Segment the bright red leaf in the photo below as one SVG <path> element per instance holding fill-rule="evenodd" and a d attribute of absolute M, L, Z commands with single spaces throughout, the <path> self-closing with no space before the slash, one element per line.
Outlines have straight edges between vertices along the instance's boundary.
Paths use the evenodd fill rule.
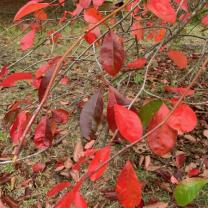
<path fill-rule="evenodd" d="M 47 193 L 46 195 L 48 199 L 49 198 L 50 198 L 54 196 L 64 189 L 70 186 L 71 185 L 70 182 L 66 181 L 62 181 L 64 182 L 61 182 L 52 187 Z"/>
<path fill-rule="evenodd" d="M 195 168 L 191 169 L 188 173 L 188 176 L 191 177 L 195 177 L 201 174 L 201 170 L 197 168 Z"/>
<path fill-rule="evenodd" d="M 32 73 L 22 72 L 17 73 L 19 72 L 15 73 L 14 73 L 5 78 L 1 83 L 0 81 L 0 86 L 5 87 L 10 87 L 15 86 L 16 82 L 22 80 L 28 80 L 32 79 L 33 76 Z"/>
<path fill-rule="evenodd" d="M 150 31 L 150 32 L 147 37 L 148 41 L 149 39 L 155 41 L 153 42 L 157 43 L 161 42 L 164 38 L 166 34 L 166 29 L 162 28 L 162 29 Z"/>
<path fill-rule="evenodd" d="M 88 167 L 88 172 L 89 174 L 94 171 L 110 158 L 110 146 L 107 146 L 101 149 L 96 152 L 94 157 L 92 161 L 90 163 Z M 106 170 L 108 165 L 107 163 L 106 165 L 105 165 L 96 172 L 90 176 L 90 180 L 93 181 L 95 181 L 101 177 Z"/>
<path fill-rule="evenodd" d="M 117 178 L 116 185 L 116 189 L 117 197 L 121 205 L 125 208 L 134 208 L 140 205 L 142 196 L 142 184 L 138 179 L 136 174 L 130 161 L 127 161 L 127 162 L 121 171 Z"/>
<path fill-rule="evenodd" d="M 50 122 L 47 116 L 43 116 L 37 126 L 35 130 L 35 135 L 33 140 L 37 148 L 42 149 L 48 148 L 52 143 L 52 136 L 53 138 Z"/>
<path fill-rule="evenodd" d="M 14 21 L 20 20 L 23 17 L 29 14 L 42 9 L 47 7 L 51 4 L 47 3 L 38 3 L 35 1 L 29 1 L 29 2 L 24 5 L 24 6 L 20 8 L 18 12 L 16 14 L 14 18 Z"/>
<path fill-rule="evenodd" d="M 178 134 L 181 134 L 186 133 L 191 131 L 195 128 L 197 124 L 197 120 L 196 113 L 186 104 L 180 104 L 173 113 L 170 117 L 168 121 L 168 124 L 170 127 L 178 132 Z"/>
<path fill-rule="evenodd" d="M 144 30 L 140 22 L 138 21 L 136 22 L 134 22 L 131 28 L 131 34 L 135 37 L 136 37 L 138 41 L 141 40 L 145 39 L 144 38 Z"/>
<path fill-rule="evenodd" d="M 138 69 L 143 68 L 146 63 L 146 59 L 144 58 L 139 58 L 137 59 L 132 61 L 128 63 L 127 67 L 130 69 Z"/>
<path fill-rule="evenodd" d="M 162 156 L 170 152 L 174 147 L 176 143 L 177 133 L 176 131 L 169 127 L 170 126 L 166 123 L 164 124 L 152 133 L 147 137 L 147 142 L 151 150 L 156 154 L 160 156 Z M 155 114 L 150 123 L 148 129 L 148 131 L 151 131 L 153 129 L 160 123 L 165 119 L 169 112 L 169 110 L 168 108 L 164 103 L 160 108 L 158 112 Z"/>
<path fill-rule="evenodd" d="M 88 206 L 85 200 L 82 195 L 78 192 L 76 192 L 74 199 L 74 201 L 72 203 L 72 207 L 77 208 L 87 208 Z"/>
<path fill-rule="evenodd" d="M 208 26 L 208 14 L 204 16 L 203 16 L 201 20 L 201 23 L 206 26 Z"/>
<path fill-rule="evenodd" d="M 30 114 L 28 112 L 22 111 L 19 113 L 18 113 L 13 124 L 10 129 L 10 136 L 13 144 L 15 145 L 19 144 L 20 140 L 21 137 L 24 131 L 30 117 Z"/>
<path fill-rule="evenodd" d="M 188 62 L 186 55 L 181 51 L 175 50 L 170 49 L 168 52 L 168 57 L 177 65 L 179 69 L 183 69 L 187 68 Z"/>
<path fill-rule="evenodd" d="M 140 119 L 136 113 L 120 105 L 116 104 L 114 106 L 115 118 L 118 129 L 120 133 L 127 141 L 132 142 L 141 139 L 142 134 L 143 130 L 142 125 Z"/>
<path fill-rule="evenodd" d="M 36 163 L 32 166 L 33 173 L 39 173 L 43 171 L 45 169 L 46 165 L 43 163 L 38 162 Z"/>
<path fill-rule="evenodd" d="M 56 110 L 52 110 L 52 117 L 55 121 L 57 123 L 66 124 L 68 122 L 69 118 L 69 112 L 63 109 L 54 109 Z"/>
<path fill-rule="evenodd" d="M 20 45 L 23 52 L 24 51 L 30 49 L 32 46 L 33 48 L 33 45 L 34 43 L 36 30 L 32 30 L 26 34 L 20 41 Z"/>
<path fill-rule="evenodd" d="M 97 9 L 93 8 L 90 8 L 86 10 L 84 14 L 84 18 L 86 22 L 93 24 L 95 24 L 99 22 L 103 18 L 101 14 Z"/>
<path fill-rule="evenodd" d="M 110 31 L 104 38 L 103 43 L 101 47 L 100 54 L 100 61 L 103 68 L 106 72 L 112 76 L 114 76 L 119 72 L 123 65 L 124 61 L 124 48 L 122 39 L 115 33 L 112 31 Z"/>
<path fill-rule="evenodd" d="M 47 13 L 44 12 L 44 10 L 38 10 L 40 11 L 36 11 L 34 14 L 34 17 L 38 20 L 39 20 L 43 21 L 48 19 L 48 17 Z"/>
<path fill-rule="evenodd" d="M 148 0 L 147 4 L 147 8 L 153 13 L 164 21 L 167 22 L 172 23 L 172 24 L 176 22 L 176 13 L 172 6 L 171 5 L 169 0 Z"/>
<path fill-rule="evenodd" d="M 187 92 L 187 89 L 182 87 L 174 87 L 170 86 L 166 86 L 164 87 L 165 91 L 170 92 L 177 93 L 181 95 L 183 95 L 185 93 L 186 96 L 191 96 L 196 92 L 193 90 L 188 90 Z"/>

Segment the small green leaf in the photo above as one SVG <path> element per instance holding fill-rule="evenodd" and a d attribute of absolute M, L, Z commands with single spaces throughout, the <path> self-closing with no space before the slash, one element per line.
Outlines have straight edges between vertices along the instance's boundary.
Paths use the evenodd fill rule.
<path fill-rule="evenodd" d="M 185 206 L 192 202 L 197 196 L 201 189 L 208 183 L 208 179 L 198 178 L 190 178 L 185 180 L 184 180 L 176 186 L 176 188 L 174 192 L 174 196 L 176 200 L 177 205 L 185 207 L 183 206 Z"/>
<path fill-rule="evenodd" d="M 140 111 L 139 114 L 139 116 L 142 122 L 144 128 L 146 128 L 154 115 L 159 109 L 163 102 L 160 100 L 155 100 L 151 101 L 145 105 L 144 106 Z"/>

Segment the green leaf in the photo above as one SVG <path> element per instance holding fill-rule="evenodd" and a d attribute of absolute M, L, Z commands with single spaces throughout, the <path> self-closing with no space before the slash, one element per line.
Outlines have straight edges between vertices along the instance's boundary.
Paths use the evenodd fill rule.
<path fill-rule="evenodd" d="M 142 122 L 144 128 L 146 128 L 154 115 L 159 109 L 163 102 L 160 100 L 155 100 L 151 101 L 145 105 L 144 106 L 140 111 L 139 114 L 139 116 Z"/>
<path fill-rule="evenodd" d="M 208 183 L 208 179 L 198 178 L 191 178 L 184 180 L 176 186 L 176 188 L 174 192 L 174 196 L 176 200 L 177 205 L 184 207 L 185 206 L 192 202 L 197 196 L 201 189 Z"/>

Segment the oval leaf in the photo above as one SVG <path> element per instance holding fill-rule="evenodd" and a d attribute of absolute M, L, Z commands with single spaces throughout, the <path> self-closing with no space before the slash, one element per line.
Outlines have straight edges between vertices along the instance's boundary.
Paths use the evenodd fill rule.
<path fill-rule="evenodd" d="M 69 118 L 69 112 L 63 109 L 54 109 L 56 110 L 52 110 L 52 117 L 55 121 L 57 123 L 66 124 L 68 122 Z"/>
<path fill-rule="evenodd" d="M 34 43 L 35 37 L 35 33 L 36 31 L 34 30 L 32 30 L 26 34 L 20 41 L 20 44 L 22 51 L 25 51 L 31 48 L 31 46 L 32 48 Z"/>
<path fill-rule="evenodd" d="M 137 59 L 132 61 L 127 64 L 129 65 L 127 65 L 129 69 L 138 69 L 143 68 L 146 63 L 146 59 L 144 58 L 139 58 Z"/>
<path fill-rule="evenodd" d="M 130 161 L 127 161 L 127 162 L 121 171 L 117 178 L 116 185 L 116 189 L 117 197 L 121 205 L 125 208 L 133 208 L 139 206 L 141 202 L 142 192 L 142 185 L 140 181 L 138 179 L 136 174 Z"/>
<path fill-rule="evenodd" d="M 133 142 L 140 139 L 142 135 L 142 125 L 140 120 L 137 114 L 134 112 L 120 105 L 116 104 L 115 103 L 114 108 L 116 124 L 120 133 L 127 141 L 132 142 Z"/>

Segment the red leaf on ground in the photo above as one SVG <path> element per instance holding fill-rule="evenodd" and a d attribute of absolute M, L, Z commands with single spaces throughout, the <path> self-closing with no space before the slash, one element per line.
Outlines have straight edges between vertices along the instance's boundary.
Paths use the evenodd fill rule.
<path fill-rule="evenodd" d="M 30 31 L 25 35 L 24 36 L 20 41 L 20 45 L 23 52 L 24 51 L 30 49 L 32 46 L 33 48 L 33 45 L 34 43 L 36 30 L 32 30 Z"/>
<path fill-rule="evenodd" d="M 169 127 L 170 126 L 166 123 L 165 123 L 151 134 L 147 137 L 147 142 L 151 150 L 156 154 L 160 156 L 162 156 L 170 152 L 174 147 L 176 143 L 177 133 L 176 131 Z M 155 114 L 150 123 L 148 129 L 148 131 L 151 131 L 153 129 L 160 123 L 165 119 L 169 112 L 169 110 L 168 108 L 164 103 L 160 108 L 158 112 Z"/>
<path fill-rule="evenodd" d="M 10 87 L 15 86 L 16 82 L 22 80 L 28 80 L 32 79 L 33 76 L 32 73 L 22 72 L 17 73 L 19 72 L 15 73 L 14 73 L 6 77 L 0 84 L 0 86 L 5 87 Z"/>
<path fill-rule="evenodd" d="M 41 20 L 41 21 L 49 19 L 48 18 L 47 12 L 46 14 L 44 10 L 38 10 L 40 11 L 36 11 L 34 14 L 34 16 L 37 20 Z"/>
<path fill-rule="evenodd" d="M 191 169 L 188 173 L 189 178 L 190 177 L 194 177 L 197 176 L 201 174 L 201 172 L 198 168 L 195 168 Z"/>
<path fill-rule="evenodd" d="M 64 76 L 60 81 L 61 84 L 64 85 L 68 85 L 70 80 L 69 81 L 69 77 L 68 76 Z"/>
<path fill-rule="evenodd" d="M 92 44 L 100 35 L 100 31 L 99 27 L 94 28 L 96 29 L 91 30 L 91 31 L 86 33 L 84 37 L 85 40 L 90 44 Z M 89 31 L 94 25 L 95 24 L 90 24 L 88 28 Z"/>
<path fill-rule="evenodd" d="M 147 37 L 147 40 L 151 39 L 156 43 L 157 43 L 161 42 L 164 38 L 166 34 L 166 29 L 162 28 L 162 29 L 150 31 L 150 32 Z"/>
<path fill-rule="evenodd" d="M 181 95 L 183 95 L 185 93 L 186 96 L 190 96 L 194 95 L 195 91 L 193 90 L 188 90 L 187 92 L 187 89 L 182 87 L 174 87 L 170 86 L 166 86 L 164 87 L 165 91 L 170 92 L 177 93 Z"/>
<path fill-rule="evenodd" d="M 184 153 L 182 152 L 183 153 L 179 153 L 177 154 L 176 152 L 176 157 L 175 161 L 176 165 L 177 168 L 181 168 L 184 164 L 186 157 Z"/>
<path fill-rule="evenodd" d="M 38 162 L 36 163 L 32 166 L 33 173 L 38 173 L 43 172 L 44 168 L 45 170 L 46 165 L 43 163 Z"/>
<path fill-rule="evenodd" d="M 52 141 L 52 132 L 50 124 L 50 122 L 47 116 L 43 116 L 45 117 L 42 117 L 35 130 L 35 135 L 33 140 L 37 148 L 42 149 L 48 148 L 51 145 Z"/>
<path fill-rule="evenodd" d="M 133 142 L 140 139 L 142 135 L 143 130 L 142 125 L 140 119 L 136 113 L 120 105 L 116 104 L 114 105 L 115 119 L 119 132 L 127 141 L 132 142 Z"/>
<path fill-rule="evenodd" d="M 208 14 L 204 16 L 203 16 L 201 20 L 201 23 L 206 26 L 208 26 Z"/>
<path fill-rule="evenodd" d="M 52 118 L 56 121 L 54 122 L 59 123 L 66 124 L 68 122 L 69 118 L 69 112 L 63 109 L 54 109 L 56 110 L 52 110 Z"/>
<path fill-rule="evenodd" d="M 144 38 L 144 30 L 140 22 L 138 21 L 136 22 L 134 22 L 131 28 L 131 34 L 135 37 L 136 37 L 138 41 L 141 40 L 145 39 Z"/>
<path fill-rule="evenodd" d="M 76 192 L 74 199 L 74 201 L 72 203 L 72 207 L 77 208 L 87 208 L 88 206 L 85 200 L 82 195 L 78 192 Z"/>
<path fill-rule="evenodd" d="M 94 171 L 110 158 L 110 146 L 107 146 L 101 149 L 96 152 L 94 157 L 92 161 L 90 163 L 88 167 L 88 174 L 89 174 Z M 90 180 L 93 181 L 95 181 L 101 177 L 106 170 L 108 166 L 108 164 L 105 165 L 92 175 L 90 176 Z"/>
<path fill-rule="evenodd" d="M 136 174 L 130 161 L 127 161 L 127 162 L 121 171 L 117 178 L 116 185 L 116 191 L 118 200 L 123 207 L 126 208 L 133 208 L 139 206 L 141 202 L 142 194 L 142 185 L 140 181 L 138 179 Z"/>
<path fill-rule="evenodd" d="M 149 10 L 164 21 L 167 22 L 172 23 L 172 24 L 176 22 L 176 13 L 172 6 L 171 5 L 169 0 L 148 0 L 147 5 L 147 9 Z"/>
<path fill-rule="evenodd" d="M 124 48 L 122 39 L 115 33 L 112 31 L 110 31 L 104 38 L 103 43 L 101 47 L 100 54 L 100 61 L 103 68 L 106 72 L 112 76 L 114 76 L 119 72 L 123 65 L 124 61 Z"/>
<path fill-rule="evenodd" d="M 127 64 L 129 65 L 127 65 L 129 69 L 138 69 L 143 68 L 146 63 L 146 59 L 144 58 L 139 58 L 137 59 L 132 61 Z"/>
<path fill-rule="evenodd" d="M 94 24 L 98 23 L 99 21 L 103 19 L 103 18 L 101 14 L 97 9 L 93 8 L 90 8 L 86 10 L 84 14 L 84 20 L 89 23 Z"/>
<path fill-rule="evenodd" d="M 195 128 L 197 124 L 197 120 L 196 113 L 186 104 L 180 104 L 173 113 L 170 117 L 168 121 L 168 125 L 173 129 L 177 131 L 180 134 L 186 133 L 191 131 Z"/>
<path fill-rule="evenodd" d="M 70 182 L 66 181 L 62 181 L 64 182 L 61 182 L 52 187 L 47 193 L 46 196 L 48 198 L 50 198 L 54 196 L 64 189 L 70 186 L 71 185 Z"/>
<path fill-rule="evenodd" d="M 47 3 L 38 3 L 34 1 L 29 1 L 31 2 L 26 3 L 24 6 L 19 9 L 14 18 L 14 21 L 20 20 L 23 17 L 31 13 L 47 7 L 51 4 Z"/>
<path fill-rule="evenodd" d="M 168 57 L 177 65 L 179 69 L 183 69 L 187 68 L 188 62 L 186 55 L 181 51 L 175 50 L 170 49 L 168 52 Z"/>
<path fill-rule="evenodd" d="M 19 144 L 20 141 L 19 140 L 21 137 L 27 124 L 30 117 L 30 114 L 28 112 L 22 111 L 19 113 L 18 113 L 12 126 L 11 125 L 10 133 L 11 139 L 13 144 L 15 145 Z"/>

